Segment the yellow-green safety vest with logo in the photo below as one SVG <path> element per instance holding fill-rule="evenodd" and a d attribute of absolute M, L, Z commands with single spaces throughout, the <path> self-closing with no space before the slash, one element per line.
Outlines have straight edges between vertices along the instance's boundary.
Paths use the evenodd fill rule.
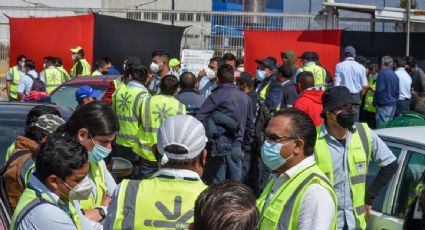
<path fill-rule="evenodd" d="M 115 93 L 119 90 L 123 88 L 126 84 L 125 83 L 122 79 L 122 77 L 120 77 L 114 80 L 113 79 L 113 83 L 115 88 L 114 94 Z"/>
<path fill-rule="evenodd" d="M 197 180 L 166 178 L 159 176 L 144 180 L 123 180 L 120 186 L 117 198 L 117 209 L 112 215 L 112 223 L 113 229 L 188 229 L 193 220 L 193 212 L 196 199 L 201 192 L 208 187 L 200 181 Z"/>
<path fill-rule="evenodd" d="M 373 104 L 374 96 L 374 92 L 370 91 L 367 91 L 365 98 L 365 103 L 364 107 L 366 111 L 374 113 L 376 112 L 376 108 Z M 368 83 L 371 88 L 375 91 L 376 89 L 376 80 L 377 76 L 369 76 Z"/>
<path fill-rule="evenodd" d="M 371 155 L 372 148 L 370 132 L 370 129 L 366 123 L 356 123 L 356 128 L 348 144 L 347 155 L 348 162 L 351 194 L 353 194 L 352 198 L 354 214 L 356 219 L 356 229 L 366 229 L 365 210 L 366 176 Z M 316 163 L 329 179 L 332 185 L 334 184 L 334 176 L 333 163 L 328 145 L 326 141 L 326 136 L 321 137 L 319 133 L 316 143 L 315 150 L 315 155 Z M 337 176 L 343 176 L 342 174 Z"/>
<path fill-rule="evenodd" d="M 105 177 L 105 173 L 103 168 L 101 162 L 97 162 L 99 163 L 89 163 L 90 165 L 90 175 L 96 186 L 96 197 L 92 194 L 90 194 L 89 198 L 86 200 L 81 200 L 80 202 L 81 208 L 85 211 L 89 210 L 102 205 L 102 203 L 104 196 L 108 191 L 108 188 L 106 184 Z"/>
<path fill-rule="evenodd" d="M 326 90 L 326 70 L 320 66 L 312 64 L 307 66 L 306 66 L 299 69 L 299 73 L 300 72 L 308 71 L 312 73 L 314 77 L 315 87 L 320 89 L 322 90 Z"/>
<path fill-rule="evenodd" d="M 268 96 L 269 90 L 270 82 L 260 91 L 259 95 L 259 99 L 262 100 L 266 100 L 267 96 Z"/>
<path fill-rule="evenodd" d="M 24 191 L 18 203 L 13 215 L 10 228 L 12 230 L 16 230 L 19 226 L 24 217 L 36 206 L 45 203 L 49 203 L 55 206 L 59 207 L 57 204 L 53 203 L 47 195 L 43 194 L 37 190 L 27 187 Z M 80 230 L 82 229 L 81 221 L 79 215 L 76 210 L 72 203 L 73 202 L 68 202 L 69 212 L 70 210 L 70 215 L 77 229 Z M 50 215 L 47 212 L 46 215 Z"/>
<path fill-rule="evenodd" d="M 82 71 L 81 76 L 90 76 L 91 72 L 91 67 L 87 60 L 83 58 L 84 59 L 79 59 L 73 66 L 70 71 L 70 76 L 73 78 L 77 76 L 76 70 L 77 72 L 76 66 L 77 68 L 78 63 L 81 63 L 83 68 L 82 67 Z"/>
<path fill-rule="evenodd" d="M 137 134 L 139 127 L 139 121 L 141 121 L 141 115 L 142 101 L 149 97 L 149 93 L 147 91 L 140 88 L 126 86 L 113 95 L 112 103 L 112 107 L 115 111 L 118 121 L 119 129 L 116 135 L 116 144 L 127 147 L 132 148 L 138 140 Z"/>
<path fill-rule="evenodd" d="M 57 69 L 61 72 L 63 77 L 65 80 L 65 81 L 69 81 L 71 79 L 69 74 L 68 73 L 63 67 L 64 66 L 59 66 L 61 67 L 56 67 L 56 69 Z"/>
<path fill-rule="evenodd" d="M 185 115 L 186 111 L 185 106 L 172 96 L 162 95 L 155 95 L 144 100 L 142 104 L 142 111 L 141 115 L 142 119 L 140 122 L 141 126 L 139 127 L 138 134 L 138 140 L 134 146 L 132 150 L 139 155 L 145 159 L 150 161 L 155 162 L 156 160 L 151 149 L 152 145 L 157 144 L 157 133 L 160 126 L 167 118 L 172 116 L 179 115 Z"/>
<path fill-rule="evenodd" d="M 46 91 L 50 94 L 52 92 L 59 86 L 63 83 L 65 82 L 65 78 L 63 76 L 62 72 L 55 68 L 48 68 L 43 71 L 43 75 L 45 80 L 46 87 Z"/>
<path fill-rule="evenodd" d="M 261 211 L 260 228 L 261 229 L 267 230 L 280 229 L 297 230 L 298 220 L 302 199 L 308 187 L 313 184 L 319 184 L 329 191 L 335 205 L 335 213 L 331 227 L 331 229 L 337 229 L 337 197 L 330 182 L 322 171 L 316 165 L 312 165 L 293 176 L 278 189 L 271 199 L 268 205 L 264 207 L 268 196 L 275 181 L 275 179 L 271 179 L 261 195 L 257 200 L 257 208 Z"/>
<path fill-rule="evenodd" d="M 20 73 L 21 73 L 17 66 L 13 66 L 15 67 L 10 68 L 11 77 L 10 84 L 10 94 L 9 96 L 14 99 L 17 99 L 17 95 L 18 87 L 20 79 Z"/>

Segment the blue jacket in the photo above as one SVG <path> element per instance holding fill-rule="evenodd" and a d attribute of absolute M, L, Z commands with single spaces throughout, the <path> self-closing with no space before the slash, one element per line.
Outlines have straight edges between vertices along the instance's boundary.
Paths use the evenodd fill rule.
<path fill-rule="evenodd" d="M 238 122 L 239 128 L 235 136 L 235 141 L 234 146 L 240 146 L 244 138 L 244 135 L 252 135 L 253 131 L 253 123 L 252 104 L 251 100 L 247 94 L 241 91 L 232 83 L 225 83 L 223 84 L 219 84 L 212 92 L 212 93 L 206 100 L 198 112 L 197 117 L 201 122 L 206 119 L 209 114 L 215 111 L 219 111 L 232 119 Z"/>
<path fill-rule="evenodd" d="M 382 70 L 378 73 L 376 84 L 376 90 L 374 96 L 374 105 L 378 107 L 392 106 L 396 106 L 396 102 L 399 97 L 399 79 L 395 73 L 392 69 L 388 67 Z"/>

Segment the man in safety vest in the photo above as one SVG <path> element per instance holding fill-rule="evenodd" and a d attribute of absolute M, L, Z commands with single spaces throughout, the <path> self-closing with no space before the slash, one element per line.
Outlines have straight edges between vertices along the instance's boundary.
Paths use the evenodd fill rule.
<path fill-rule="evenodd" d="M 89 171 L 88 156 L 87 150 L 74 138 L 66 136 L 57 136 L 49 138 L 41 147 L 40 150 L 35 156 L 35 171 L 30 175 L 29 182 L 20 199 L 14 213 L 12 220 L 10 229 L 14 230 L 19 229 L 91 229 L 90 223 L 83 215 L 78 202 L 72 201 L 87 199 L 90 194 L 92 189 L 92 185 L 87 177 Z"/>
<path fill-rule="evenodd" d="M 96 60 L 95 67 L 96 68 L 93 72 L 91 76 L 93 77 L 97 77 L 101 76 L 106 75 L 108 74 L 108 70 L 106 61 L 102 59 L 97 61 Z"/>
<path fill-rule="evenodd" d="M 46 91 L 50 94 L 59 86 L 67 80 L 64 77 L 62 72 L 55 67 L 55 61 L 54 57 L 44 57 L 44 63 L 43 65 L 44 69 L 41 74 L 40 78 L 46 85 Z"/>
<path fill-rule="evenodd" d="M 145 100 L 150 96 L 146 87 L 145 86 L 148 75 L 148 70 L 143 66 L 133 66 L 133 65 L 126 69 L 125 78 L 126 84 L 123 88 L 113 95 L 112 106 L 117 116 L 119 125 L 119 129 L 116 135 L 115 146 L 113 155 L 116 156 L 122 157 L 132 162 L 133 166 L 133 171 L 130 179 L 141 179 L 139 175 L 139 166 L 140 156 L 132 151 L 134 144 L 139 140 L 137 135 L 142 117 L 141 111 L 140 109 L 144 100 Z"/>
<path fill-rule="evenodd" d="M 366 111 L 365 115 L 367 123 L 368 123 L 371 128 L 375 128 L 376 126 L 376 120 L 375 118 L 376 108 L 373 103 L 374 97 L 374 93 L 376 89 L 377 76 L 379 71 L 379 68 L 377 64 L 373 64 L 369 66 L 370 71 L 368 77 L 368 89 L 365 96 L 364 109 Z"/>
<path fill-rule="evenodd" d="M 200 177 L 203 173 L 203 169 L 205 164 L 206 152 L 205 147 L 207 139 L 202 123 L 192 116 L 188 115 L 179 115 L 167 118 L 159 128 L 157 134 L 158 144 L 152 147 L 160 168 L 151 178 L 143 180 L 124 180 L 115 191 L 112 201 L 108 209 L 108 214 L 104 225 L 104 229 L 188 229 L 193 220 L 194 208 L 195 201 L 198 196 L 207 186 L 201 181 Z M 161 85 L 166 78 L 162 78 Z"/>
<path fill-rule="evenodd" d="M 59 57 L 55 57 L 55 67 L 62 73 L 63 77 L 66 80 L 64 81 L 69 81 L 71 79 L 68 73 L 64 68 L 63 66 L 62 59 Z"/>
<path fill-rule="evenodd" d="M 299 73 L 304 71 L 308 71 L 312 73 L 313 73 L 314 78 L 315 86 L 317 89 L 325 90 L 326 88 L 326 79 L 327 73 L 326 75 L 326 70 L 320 66 L 316 64 L 315 59 L 318 59 L 318 55 L 314 52 L 308 51 L 302 54 L 300 58 L 302 63 L 302 67 L 298 69 L 294 76 L 294 82 L 296 82 L 296 78 Z"/>
<path fill-rule="evenodd" d="M 71 78 L 83 76 L 90 76 L 91 72 L 91 66 L 88 62 L 84 57 L 84 50 L 79 45 L 78 47 L 71 49 L 70 49 L 72 53 L 72 58 L 75 63 L 72 68 L 71 67 L 70 74 Z"/>
<path fill-rule="evenodd" d="M 336 86 L 326 90 L 322 97 L 323 109 L 321 115 L 324 119 L 324 123 L 321 126 L 317 138 L 315 149 L 315 155 L 316 163 L 327 176 L 331 182 L 337 195 L 338 201 L 338 229 L 366 229 L 366 219 L 370 214 L 373 202 L 375 197 L 379 192 L 391 179 L 397 170 L 398 166 L 397 159 L 384 142 L 364 123 L 356 123 L 355 118 L 357 111 L 352 106 L 359 102 L 354 98 L 346 87 L 340 86 Z M 366 175 L 368 171 L 368 166 L 371 161 L 375 162 L 378 166 L 382 167 L 375 178 L 370 187 L 366 191 Z"/>
<path fill-rule="evenodd" d="M 25 64 L 26 56 L 24 55 L 19 55 L 17 58 L 16 65 L 10 68 L 8 72 L 7 71 L 6 82 L 6 91 L 9 98 L 9 101 L 16 101 L 17 99 L 17 92 L 21 74 L 23 74 L 23 68 Z"/>
<path fill-rule="evenodd" d="M 261 213 L 259 229 L 263 230 L 286 229 L 290 230 L 303 229 L 323 230 L 326 229 L 336 229 L 336 220 L 337 198 L 330 182 L 322 171 L 315 165 L 314 151 L 314 147 L 316 140 L 316 129 L 313 122 L 308 115 L 301 111 L 296 109 L 291 108 L 286 110 L 280 111 L 274 114 L 267 126 L 265 136 L 266 140 L 263 145 L 261 151 L 262 159 L 266 166 L 275 172 L 261 195 L 257 201 L 257 207 Z"/>
<path fill-rule="evenodd" d="M 157 135 L 158 129 L 165 119 L 175 115 L 186 114 L 185 106 L 174 97 L 177 91 L 179 83 L 177 79 L 174 75 L 166 75 L 161 79 L 160 86 L 161 94 L 150 97 L 143 101 L 141 108 L 140 106 L 141 120 L 138 121 L 140 124 L 137 135 L 137 140 L 132 149 L 136 153 L 140 156 L 139 165 L 140 167 L 139 172 L 142 179 L 148 178 L 156 172 L 158 168 L 155 157 L 151 149 L 153 145 L 157 143 Z"/>
<path fill-rule="evenodd" d="M 269 57 L 260 60 L 256 60 L 257 65 L 256 76 L 256 90 L 258 97 L 259 101 L 264 102 L 269 110 L 274 109 L 281 101 L 281 95 L 280 91 L 281 89 L 280 84 L 274 82 L 276 81 L 277 69 L 276 61 Z"/>

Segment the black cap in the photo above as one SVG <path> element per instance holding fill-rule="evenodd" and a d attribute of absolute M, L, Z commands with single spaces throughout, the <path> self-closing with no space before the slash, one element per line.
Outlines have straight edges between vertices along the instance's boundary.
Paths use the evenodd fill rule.
<path fill-rule="evenodd" d="M 242 72 L 240 75 L 240 77 L 237 77 L 236 80 L 240 85 L 245 84 L 249 85 L 250 86 L 254 86 L 255 82 L 252 75 L 248 72 Z"/>
<path fill-rule="evenodd" d="M 276 60 L 270 57 L 265 58 L 260 60 L 255 60 L 256 63 L 261 64 L 268 68 L 273 69 L 275 69 L 277 67 L 276 64 Z"/>
<path fill-rule="evenodd" d="M 308 61 L 312 61 L 315 60 L 315 56 L 314 52 L 306 51 L 308 52 L 304 52 L 299 58 L 304 59 Z"/>
<path fill-rule="evenodd" d="M 324 113 L 331 111 L 339 107 L 349 104 L 359 104 L 359 101 L 355 100 L 350 92 L 347 87 L 341 86 L 336 86 L 327 89 L 322 96 L 322 100 L 323 108 L 321 115 L 324 116 Z"/>

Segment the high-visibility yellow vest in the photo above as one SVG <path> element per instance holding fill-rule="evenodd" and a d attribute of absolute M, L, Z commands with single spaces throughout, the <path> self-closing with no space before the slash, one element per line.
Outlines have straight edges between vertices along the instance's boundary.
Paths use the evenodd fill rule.
<path fill-rule="evenodd" d="M 193 213 L 195 201 L 199 194 L 208 187 L 200 181 L 164 178 L 160 176 L 140 181 L 136 180 L 123 180 L 120 186 L 117 200 L 117 209 L 113 217 L 111 222 L 114 229 L 188 229 L 193 220 Z"/>
<path fill-rule="evenodd" d="M 83 58 L 84 59 L 79 59 L 73 66 L 70 71 L 70 76 L 73 78 L 77 76 L 76 70 L 77 72 L 76 66 L 79 64 L 77 63 L 81 63 L 83 68 L 82 67 L 82 71 L 81 75 L 84 76 L 90 76 L 91 72 L 91 67 L 87 60 Z"/>
<path fill-rule="evenodd" d="M 21 73 L 17 66 L 15 66 L 9 69 L 10 73 L 11 71 L 10 89 L 10 94 L 9 96 L 14 99 L 17 99 L 17 95 L 18 87 L 20 79 L 20 75 Z"/>
<path fill-rule="evenodd" d="M 46 87 L 46 91 L 50 94 L 52 92 L 59 86 L 63 83 L 65 82 L 65 80 L 62 73 L 58 69 L 49 67 L 43 71 L 43 75 L 45 80 Z"/>
<path fill-rule="evenodd" d="M 103 75 L 99 70 L 95 70 L 95 72 L 94 70 L 91 76 L 95 77 L 98 76 L 103 76 Z"/>
<path fill-rule="evenodd" d="M 322 90 L 326 90 L 326 70 L 320 66 L 313 64 L 306 66 L 299 69 L 299 73 L 300 72 L 308 71 L 312 73 L 314 77 L 315 86 L 316 88 L 320 88 Z"/>
<path fill-rule="evenodd" d="M 142 103 L 145 99 L 149 97 L 149 93 L 145 90 L 137 87 L 124 86 L 121 90 L 117 91 L 117 93 L 113 94 L 112 103 L 112 107 L 114 110 L 118 119 L 119 129 L 116 135 L 116 144 L 127 147 L 132 148 L 138 140 L 137 134 L 139 127 L 139 121 L 141 121 L 141 113 Z"/>
<path fill-rule="evenodd" d="M 269 91 L 270 82 L 260 91 L 259 95 L 259 99 L 262 100 L 266 100 L 266 99 L 268 95 Z"/>
<path fill-rule="evenodd" d="M 268 230 L 279 229 L 283 229 L 294 230 L 298 229 L 298 216 L 300 211 L 301 203 L 304 194 L 310 185 L 315 184 L 319 184 L 328 190 L 334 202 L 335 208 L 335 212 L 332 224 L 330 229 L 337 229 L 337 198 L 332 186 L 326 176 L 316 165 L 312 165 L 293 176 L 278 189 L 271 199 L 268 205 L 265 208 L 265 203 L 272 187 L 276 179 L 271 179 L 261 195 L 257 201 L 257 208 L 261 211 L 260 229 Z"/>
<path fill-rule="evenodd" d="M 133 151 L 145 159 L 150 161 L 155 162 L 156 160 L 151 150 L 152 145 L 157 144 L 157 133 L 159 128 L 163 121 L 169 117 L 177 115 L 185 115 L 186 111 L 185 106 L 172 96 L 160 95 L 154 95 L 156 96 L 150 97 L 143 101 L 141 115 L 142 119 L 140 122 L 141 126 L 139 127 L 138 134 L 138 140 L 133 147 Z"/>
<path fill-rule="evenodd" d="M 5 161 L 3 162 L 7 162 L 11 155 L 14 150 L 15 150 L 16 146 L 16 142 L 12 142 L 14 143 L 10 143 L 12 144 L 7 148 L 5 156 Z"/>
<path fill-rule="evenodd" d="M 365 102 L 364 109 L 369 112 L 375 113 L 376 112 L 376 108 L 373 104 L 374 96 L 374 92 L 368 91 L 367 92 L 365 98 Z M 368 83 L 371 88 L 375 91 L 376 89 L 376 80 L 377 76 L 370 76 L 368 80 Z"/>
<path fill-rule="evenodd" d="M 61 67 L 56 67 L 56 69 L 57 69 L 61 72 L 63 77 L 65 80 L 65 81 L 69 81 L 71 79 L 69 74 L 68 73 L 63 67 L 64 66 L 59 66 Z"/>
<path fill-rule="evenodd" d="M 364 123 L 356 123 L 356 129 L 351 138 L 348 147 L 348 160 L 350 184 L 351 194 L 353 194 L 352 198 L 354 213 L 356 220 L 356 229 L 366 229 L 365 210 L 366 176 L 371 155 L 372 148 L 370 132 L 370 128 Z M 326 141 L 326 137 L 320 137 L 319 133 L 316 143 L 315 150 L 315 155 L 316 163 L 329 179 L 332 185 L 334 184 L 334 178 L 333 163 L 328 145 Z M 364 135 L 359 134 L 364 132 Z M 337 176 L 343 176 L 342 174 Z"/>
<path fill-rule="evenodd" d="M 121 78 L 123 77 L 120 77 L 118 78 L 114 80 L 113 79 L 113 83 L 115 88 L 114 94 L 115 93 L 119 90 L 125 87 L 126 84 L 125 83 L 123 79 Z"/>
<path fill-rule="evenodd" d="M 32 208 L 43 203 L 49 203 L 55 206 L 59 207 L 57 204 L 53 203 L 47 195 L 43 194 L 37 190 L 27 187 L 24 191 L 20 199 L 14 212 L 12 220 L 10 230 L 17 230 L 19 226 L 24 217 L 25 217 Z M 68 202 L 69 212 L 70 210 L 70 215 L 77 229 L 80 230 L 82 229 L 80 218 L 75 208 L 72 203 L 73 202 Z M 50 215 L 47 212 L 46 215 Z"/>
<path fill-rule="evenodd" d="M 103 168 L 101 162 L 97 162 L 99 163 L 89 163 L 90 165 L 90 175 L 96 186 L 97 193 L 95 198 L 93 194 L 90 194 L 89 198 L 86 200 L 81 200 L 80 202 L 81 208 L 85 211 L 89 210 L 102 205 L 103 198 L 106 193 L 108 192 L 108 188 L 106 184 L 105 177 L 105 173 Z"/>

